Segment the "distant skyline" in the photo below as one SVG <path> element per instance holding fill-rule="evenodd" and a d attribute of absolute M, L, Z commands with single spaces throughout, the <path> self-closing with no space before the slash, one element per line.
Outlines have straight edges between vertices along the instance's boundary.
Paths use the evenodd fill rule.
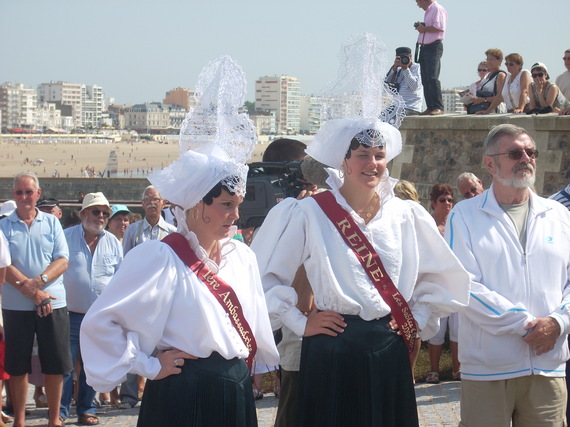
<path fill-rule="evenodd" d="M 0 83 L 11 82 L 33 87 L 53 80 L 102 86 L 106 97 L 113 97 L 118 104 L 132 104 L 163 100 L 167 91 L 177 87 L 194 88 L 201 69 L 211 60 L 222 55 L 230 55 L 243 67 L 248 83 L 247 101 L 255 101 L 255 79 L 267 75 L 289 75 L 299 78 L 302 94 L 318 93 L 328 82 L 336 78 L 340 45 L 353 34 L 372 33 L 387 46 L 390 59 L 398 46 L 408 46 L 414 49 L 417 35 L 412 23 L 423 20 L 424 11 L 418 8 L 414 0 L 354 0 L 350 2 L 316 0 L 262 1 L 213 0 L 198 2 L 167 0 L 22 0 L 4 1 L 0 9 Z M 570 47 L 569 0 L 520 1 L 480 0 L 440 0 L 448 12 L 448 25 L 440 80 L 443 88 L 466 87 L 477 79 L 476 68 L 488 48 L 500 48 L 505 55 L 516 52 L 522 55 L 528 70 L 534 62 L 545 62 L 552 80 L 564 70 L 562 53 Z"/>

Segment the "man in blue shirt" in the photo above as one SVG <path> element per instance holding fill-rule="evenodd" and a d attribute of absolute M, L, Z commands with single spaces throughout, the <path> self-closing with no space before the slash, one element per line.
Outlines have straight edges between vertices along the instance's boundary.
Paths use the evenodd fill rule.
<path fill-rule="evenodd" d="M 123 256 L 122 245 L 113 234 L 105 230 L 111 211 L 109 203 L 102 192 L 85 194 L 80 212 L 81 224 L 68 228 L 64 232 L 69 248 L 70 256 L 68 270 L 62 275 L 67 295 L 70 323 L 70 339 L 71 353 L 73 364 L 77 360 L 80 348 L 79 336 L 81 324 L 86 312 L 108 284 L 119 266 Z M 81 365 L 78 387 L 78 395 L 76 409 L 79 425 L 96 425 L 99 421 L 96 415 L 96 407 L 93 402 L 96 394 L 95 390 L 87 384 L 84 369 Z M 71 372 L 64 377 L 64 382 L 60 413 L 62 419 L 67 419 L 69 415 L 73 393 L 73 373 Z"/>
<path fill-rule="evenodd" d="M 25 425 L 25 411 L 28 383 L 28 375 L 31 371 L 31 358 L 34 334 L 38 337 L 38 348 L 42 371 L 45 376 L 45 386 L 49 411 L 49 426 L 60 426 L 59 413 L 63 375 L 72 369 L 69 346 L 69 323 L 65 291 L 61 275 L 67 269 L 69 254 L 67 245 L 60 222 L 55 216 L 41 212 L 35 207 L 42 193 L 37 176 L 33 173 L 20 173 L 15 177 L 12 192 L 17 208 L 12 214 L 0 221 L 0 229 L 7 238 L 12 264 L 7 267 L 6 278 L 2 291 L 2 300 L 6 347 L 5 369 L 11 376 L 10 385 L 15 417 L 14 425 Z"/>

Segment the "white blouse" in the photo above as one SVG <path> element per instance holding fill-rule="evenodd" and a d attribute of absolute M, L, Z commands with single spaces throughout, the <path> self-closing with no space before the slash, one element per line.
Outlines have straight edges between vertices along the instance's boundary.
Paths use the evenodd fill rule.
<path fill-rule="evenodd" d="M 296 308 L 297 294 L 290 286 L 299 265 L 304 264 L 313 290 L 316 307 L 321 310 L 330 310 L 343 314 L 358 315 L 366 321 L 387 316 L 391 311 L 366 274 L 362 266 L 334 226 L 312 198 L 299 200 L 288 198 L 272 209 L 262 225 L 259 235 L 264 237 L 253 240 L 252 248 L 257 256 L 273 329 L 286 325 L 298 335 L 303 335 L 307 318 Z M 440 319 L 468 304 L 469 277 L 440 234 L 433 219 L 422 206 L 415 202 L 400 200 L 394 196 L 389 183 L 379 186 L 382 206 L 376 216 L 367 224 L 349 206 L 338 190 L 343 181 L 332 176 L 328 181 L 338 203 L 347 210 L 378 253 L 387 272 L 410 306 L 421 331 L 420 335 L 425 341 L 438 332 Z"/>
<path fill-rule="evenodd" d="M 156 347 L 160 350 L 175 348 L 201 358 L 209 357 L 214 350 L 228 360 L 235 357 L 248 358 L 248 351 L 225 311 L 206 286 L 179 258 L 167 244 L 157 241 L 148 241 L 130 250 L 121 266 L 107 287 L 87 312 L 81 327 L 81 349 L 88 383 L 97 391 L 109 391 L 126 378 L 127 373 L 134 373 L 153 379 L 160 372 L 160 361 L 151 355 Z M 250 325 L 257 342 L 256 361 L 270 365 L 277 365 L 279 360 L 270 325 L 255 256 L 247 246 L 235 240 L 227 239 L 222 242 L 222 259 L 217 275 L 233 287 L 241 303 L 244 315 Z M 203 248 L 196 248 L 197 242 L 194 236 L 190 244 L 199 254 L 204 253 Z"/>

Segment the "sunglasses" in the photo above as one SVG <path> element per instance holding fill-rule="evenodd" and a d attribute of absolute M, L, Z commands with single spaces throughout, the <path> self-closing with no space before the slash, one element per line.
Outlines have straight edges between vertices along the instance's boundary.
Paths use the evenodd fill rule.
<path fill-rule="evenodd" d="M 478 67 L 477 72 L 488 72 L 488 69 L 485 69 L 479 68 Z"/>
<path fill-rule="evenodd" d="M 570 57 L 564 57 L 563 60 L 566 61 L 570 61 Z"/>
<path fill-rule="evenodd" d="M 438 199 L 438 202 L 443 203 L 447 202 L 449 203 L 453 203 L 454 201 L 454 199 L 452 198 L 448 198 L 442 197 Z"/>
<path fill-rule="evenodd" d="M 105 218 L 109 218 L 110 214 L 108 211 L 103 211 L 98 209 L 94 209 L 90 212 L 96 217 L 100 216 L 102 213 Z"/>
<path fill-rule="evenodd" d="M 533 72 L 532 76 L 533 78 L 542 77 L 544 76 L 544 73 L 542 72 L 541 72 L 534 74 Z"/>
<path fill-rule="evenodd" d="M 149 198 L 151 197 L 145 197 L 144 199 L 143 197 L 143 202 L 148 203 L 152 202 L 153 203 L 158 203 L 164 200 L 158 197 Z"/>
<path fill-rule="evenodd" d="M 477 188 L 473 187 L 472 186 L 469 190 L 462 195 L 466 198 L 469 198 L 469 196 L 474 195 L 476 194 L 477 190 Z"/>
<path fill-rule="evenodd" d="M 37 191 L 35 190 L 17 190 L 13 192 L 18 196 L 22 196 L 24 194 L 27 196 L 31 196 Z"/>
<path fill-rule="evenodd" d="M 509 159 L 514 160 L 520 160 L 522 157 L 525 152 L 530 159 L 535 159 L 539 156 L 539 151 L 535 149 L 532 149 L 528 148 L 526 149 L 517 149 L 509 151 L 505 153 L 490 154 L 490 156 L 507 155 L 508 155 Z"/>
<path fill-rule="evenodd" d="M 520 65 L 514 62 L 505 62 L 505 65 L 507 66 L 511 66 Z"/>

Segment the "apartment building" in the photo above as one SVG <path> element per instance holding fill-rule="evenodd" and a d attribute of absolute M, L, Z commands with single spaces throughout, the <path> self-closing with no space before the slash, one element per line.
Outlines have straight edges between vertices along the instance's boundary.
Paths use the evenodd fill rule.
<path fill-rule="evenodd" d="M 83 125 L 82 105 L 83 97 L 84 85 L 80 84 L 64 82 L 61 81 L 57 82 L 51 81 L 53 82 L 40 84 L 37 89 L 38 99 L 39 102 L 57 102 L 63 105 L 71 106 L 72 110 L 72 116 L 75 127 L 82 127 Z"/>
<path fill-rule="evenodd" d="M 442 89 L 442 98 L 444 106 L 444 111 L 446 114 L 459 113 L 466 113 L 463 102 L 462 103 L 458 94 L 462 89 L 452 88 L 454 89 Z"/>
<path fill-rule="evenodd" d="M 37 105 L 37 94 L 33 87 L 28 87 L 23 84 L 6 82 L 0 86 L 0 98 L 1 124 L 2 128 L 18 128 L 31 130 L 35 128 L 35 116 Z"/>
<path fill-rule="evenodd" d="M 81 90 L 82 97 L 81 98 L 81 126 L 86 129 L 90 129 L 99 128 L 101 125 L 103 114 L 104 109 L 105 111 L 105 100 L 102 87 L 94 85 L 90 86 L 82 85 Z"/>
<path fill-rule="evenodd" d="M 255 102 L 256 110 L 265 111 L 275 111 L 277 133 L 288 134 L 296 134 L 300 132 L 300 83 L 297 78 L 289 76 L 263 76 L 258 79 L 255 86 L 256 96 Z"/>
<path fill-rule="evenodd" d="M 300 99 L 300 133 L 305 134 L 315 134 L 319 129 L 321 125 L 322 111 L 322 105 L 321 101 L 318 97 L 311 95 L 302 95 Z"/>
<path fill-rule="evenodd" d="M 124 110 L 125 128 L 135 130 L 142 132 L 150 133 L 151 130 L 164 129 L 170 126 L 170 115 L 169 108 L 164 106 L 159 102 L 150 102 L 152 103 L 136 104 L 131 107 Z"/>
<path fill-rule="evenodd" d="M 187 112 L 196 105 L 195 98 L 194 100 L 195 91 L 183 88 L 178 87 L 167 92 L 162 104 L 171 105 L 175 105 L 184 108 Z"/>

